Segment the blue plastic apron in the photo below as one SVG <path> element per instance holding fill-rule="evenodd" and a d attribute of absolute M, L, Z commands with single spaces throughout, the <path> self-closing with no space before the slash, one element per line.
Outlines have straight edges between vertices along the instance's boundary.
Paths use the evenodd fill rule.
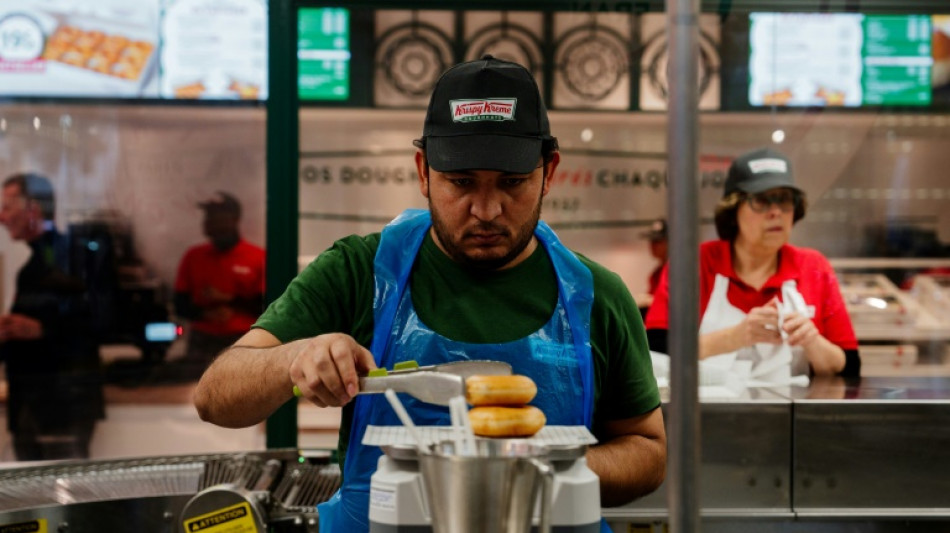
<path fill-rule="evenodd" d="M 550 256 L 558 280 L 559 292 L 558 302 L 550 320 L 541 329 L 522 339 L 500 344 L 476 344 L 453 341 L 434 332 L 420 320 L 413 307 L 408 284 L 409 274 L 431 222 L 428 210 L 407 210 L 384 228 L 374 263 L 375 292 L 374 307 L 374 336 L 371 348 L 378 366 L 388 368 L 401 361 L 416 360 L 420 366 L 463 360 L 495 360 L 510 363 L 514 373 L 530 376 L 538 386 L 538 394 L 532 404 L 543 410 L 550 425 L 585 425 L 590 429 L 593 409 L 593 388 L 589 324 L 593 295 L 592 273 L 559 240 L 545 222 L 539 222 L 534 234 Z M 366 532 L 369 528 L 368 518 L 370 481 L 382 452 L 377 446 L 362 446 L 361 441 L 368 425 L 402 425 L 383 395 L 357 396 L 344 468 L 342 488 L 329 500 L 318 506 L 320 532 Z M 422 402 L 401 393 L 400 398 L 416 425 L 449 425 L 448 408 Z"/>

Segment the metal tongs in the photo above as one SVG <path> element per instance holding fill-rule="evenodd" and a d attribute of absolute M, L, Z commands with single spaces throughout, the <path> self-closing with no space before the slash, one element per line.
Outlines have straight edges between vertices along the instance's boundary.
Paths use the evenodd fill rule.
<path fill-rule="evenodd" d="M 359 394 L 373 394 L 384 393 L 387 389 L 408 394 L 421 401 L 439 405 L 448 406 L 452 397 L 465 395 L 465 378 L 476 375 L 512 375 L 512 368 L 508 363 L 486 360 L 470 360 L 423 366 L 419 366 L 416 361 L 407 361 L 396 364 L 392 370 L 381 368 L 373 370 L 365 376 L 359 377 Z M 294 385 L 294 396 L 301 396 L 299 389 Z"/>
<path fill-rule="evenodd" d="M 476 375 L 512 375 L 512 368 L 508 363 L 486 360 L 452 362 L 435 365 L 420 366 L 414 361 L 407 361 L 396 365 L 393 370 L 377 369 L 359 378 L 360 394 L 384 393 L 387 389 L 408 394 L 421 401 L 439 405 L 448 406 L 452 397 L 465 395 L 465 378 Z"/>

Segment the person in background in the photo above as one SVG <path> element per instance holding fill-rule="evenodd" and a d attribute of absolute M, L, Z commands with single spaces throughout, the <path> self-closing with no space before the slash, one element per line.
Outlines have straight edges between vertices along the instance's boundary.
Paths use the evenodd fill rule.
<path fill-rule="evenodd" d="M 294 385 L 317 406 L 343 406 L 339 445 L 345 483 L 333 499 L 319 506 L 321 531 L 368 531 L 369 482 L 382 451 L 360 444 L 367 425 L 398 425 L 400 421 L 381 395 L 358 395 L 358 375 L 410 359 L 425 366 L 464 359 L 489 359 L 511 363 L 514 373 L 530 376 L 540 389 L 533 403 L 545 413 L 548 424 L 589 426 L 599 442 L 587 451 L 588 465 L 600 477 L 602 505 L 616 506 L 655 490 L 665 477 L 666 443 L 660 400 L 639 312 L 621 277 L 563 246 L 551 229 L 538 218 L 560 156 L 536 82 L 525 67 L 487 56 L 449 68 L 440 78 L 431 97 L 415 159 L 421 194 L 428 200 L 429 210 L 407 210 L 377 234 L 344 237 L 316 258 L 267 309 L 253 329 L 215 360 L 200 380 L 194 399 L 201 419 L 232 428 L 257 424 L 291 398 Z M 448 425 L 448 409 L 408 398 L 403 400 L 412 419 L 419 425 Z"/>
<path fill-rule="evenodd" d="M 265 279 L 265 250 L 241 238 L 240 229 L 241 205 L 235 197 L 225 192 L 218 192 L 216 196 L 198 204 L 204 213 L 203 230 L 208 242 L 193 246 L 186 251 L 179 265 L 174 288 L 174 307 L 177 316 L 191 321 L 185 357 L 170 364 L 178 368 L 177 377 L 187 380 L 197 380 L 216 355 L 232 344 L 250 328 L 262 311 Z"/>
<path fill-rule="evenodd" d="M 914 289 L 914 286 L 917 276 L 932 276 L 944 278 L 950 276 L 950 267 L 929 267 L 916 271 L 912 274 L 907 276 L 899 285 L 901 290 L 910 291 Z"/>
<path fill-rule="evenodd" d="M 45 177 L 32 173 L 11 175 L 3 181 L 0 220 L 13 240 L 26 242 L 32 253 L 17 275 L 15 293 L 9 313 L 0 315 L 0 358 L 4 363 L 9 388 L 7 417 L 17 459 L 30 461 L 89 457 L 91 440 L 97 421 L 105 416 L 98 346 L 84 282 L 70 272 L 68 240 L 54 225 L 55 201 L 52 185 Z"/>
<path fill-rule="evenodd" d="M 666 220 L 661 218 L 654 221 L 651 225 L 649 230 L 642 233 L 642 236 L 649 241 L 651 256 L 656 259 L 658 263 L 651 272 L 648 279 L 648 292 L 636 296 L 636 301 L 640 310 L 641 314 L 645 317 L 658 287 L 662 273 L 668 258 L 668 237 L 667 224 Z"/>
<path fill-rule="evenodd" d="M 856 337 L 833 270 L 826 258 L 816 250 L 792 246 L 788 242 L 793 225 L 805 216 L 807 208 L 806 194 L 794 184 L 791 162 L 782 154 L 770 149 L 761 149 L 740 156 L 730 165 L 722 197 L 715 210 L 715 226 L 720 239 L 702 244 L 699 251 L 700 297 L 699 359 L 737 352 L 740 359 L 761 360 L 757 353 L 763 345 L 789 345 L 792 349 L 791 375 L 801 374 L 859 376 L 860 362 Z M 669 275 L 666 268 L 645 322 L 651 350 L 667 353 Z M 801 311 L 782 312 L 787 300 L 801 301 Z"/>

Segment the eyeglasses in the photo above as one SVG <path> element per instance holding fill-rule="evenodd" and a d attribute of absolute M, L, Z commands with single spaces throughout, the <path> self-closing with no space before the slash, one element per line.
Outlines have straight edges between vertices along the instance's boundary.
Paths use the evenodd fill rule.
<path fill-rule="evenodd" d="M 780 190 L 747 195 L 746 199 L 751 209 L 757 213 L 764 213 L 768 211 L 772 205 L 777 205 L 782 212 L 791 212 L 801 203 L 801 194 L 796 191 L 789 189 L 782 189 Z"/>

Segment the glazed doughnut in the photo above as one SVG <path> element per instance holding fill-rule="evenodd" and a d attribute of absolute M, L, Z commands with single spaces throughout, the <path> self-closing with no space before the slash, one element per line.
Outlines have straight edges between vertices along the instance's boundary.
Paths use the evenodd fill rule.
<path fill-rule="evenodd" d="M 489 437 L 530 437 L 539 431 L 546 424 L 546 418 L 541 410 L 533 406 L 513 407 L 491 406 L 483 406 L 470 409 L 468 414 L 474 435 Z"/>
<path fill-rule="evenodd" d="M 466 396 L 468 403 L 474 406 L 498 405 L 519 406 L 529 403 L 537 393 L 537 387 L 531 378 L 521 375 L 478 375 L 465 378 Z"/>

